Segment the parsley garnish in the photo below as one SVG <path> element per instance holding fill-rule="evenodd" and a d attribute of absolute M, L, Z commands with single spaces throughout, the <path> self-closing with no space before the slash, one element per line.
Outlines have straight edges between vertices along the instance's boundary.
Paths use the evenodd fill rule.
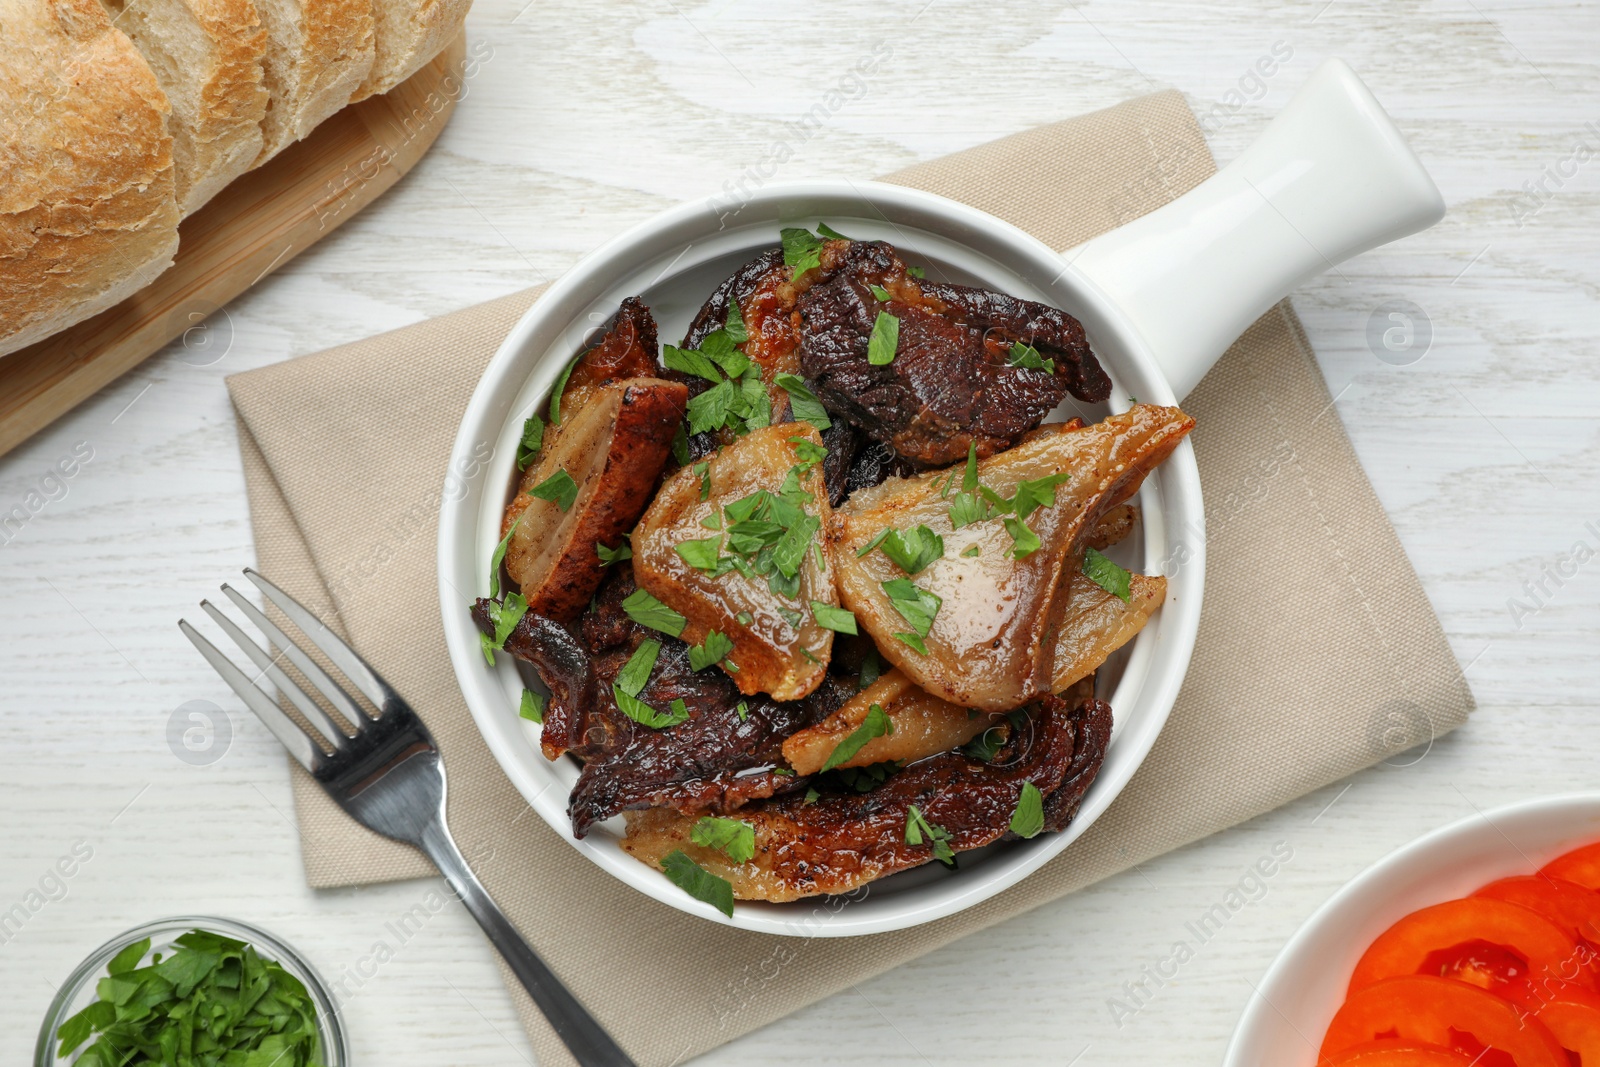
<path fill-rule="evenodd" d="M 893 361 L 897 350 L 900 320 L 886 311 L 878 311 L 869 339 L 868 360 L 870 365 L 877 366 L 890 365 Z"/>
<path fill-rule="evenodd" d="M 492 554 L 490 580 L 490 598 L 497 598 L 500 593 L 500 578 L 501 566 L 510 541 L 523 515 L 519 514 L 508 529 Z"/>
<path fill-rule="evenodd" d="M 596 553 L 603 567 L 632 558 L 631 546 L 626 533 L 616 549 L 612 549 L 600 542 L 595 543 Z"/>
<path fill-rule="evenodd" d="M 502 601 L 490 600 L 486 602 L 486 610 L 494 629 L 493 637 L 480 633 L 480 645 L 490 666 L 495 665 L 493 651 L 503 649 L 506 640 L 528 610 L 528 604 L 523 596 L 515 592 L 508 592 Z"/>
<path fill-rule="evenodd" d="M 867 715 L 859 726 L 837 744 L 820 769 L 819 773 L 829 771 L 855 757 L 869 740 L 893 734 L 893 722 L 880 705 L 874 703 L 869 706 Z"/>
<path fill-rule="evenodd" d="M 558 378 L 553 389 L 549 406 L 551 425 L 560 425 L 560 407 L 564 392 L 573 371 L 586 353 L 577 356 L 562 372 Z"/>
<path fill-rule="evenodd" d="M 1026 558 L 1041 547 L 1041 541 L 1035 532 L 1018 518 L 1006 517 L 1003 521 L 1004 527 L 1013 540 L 1012 557 L 1018 561 Z"/>
<path fill-rule="evenodd" d="M 687 433 L 684 427 L 680 422 L 671 443 L 671 447 L 674 458 L 680 466 L 688 464 L 692 458 L 689 447 Z"/>
<path fill-rule="evenodd" d="M 926 272 L 924 268 L 919 266 L 907 266 L 906 273 L 912 277 L 919 279 L 925 278 Z"/>
<path fill-rule="evenodd" d="M 736 707 L 736 714 L 740 721 L 746 721 L 748 718 L 748 706 L 746 702 L 741 700 Z"/>
<path fill-rule="evenodd" d="M 720 851 L 735 863 L 744 863 L 752 859 L 755 853 L 755 834 L 752 826 L 740 820 L 713 816 L 700 817 L 691 831 L 691 840 L 696 844 Z"/>
<path fill-rule="evenodd" d="M 544 481 L 530 490 L 530 495 L 546 501 L 555 503 L 562 512 L 569 511 L 573 505 L 579 490 L 577 484 L 565 469 L 558 468 L 556 472 Z"/>
<path fill-rule="evenodd" d="M 775 383 L 789 394 L 791 412 L 796 421 L 808 422 L 820 431 L 828 429 L 831 425 L 831 421 L 821 402 L 798 376 L 791 374 L 782 374 L 775 377 Z"/>
<path fill-rule="evenodd" d="M 795 435 L 787 439 L 794 447 L 794 451 L 801 461 L 795 469 L 802 474 L 807 472 L 818 463 L 826 458 L 827 450 L 824 446 L 817 444 L 802 436 Z"/>
<path fill-rule="evenodd" d="M 748 339 L 748 333 L 737 297 L 731 297 L 725 321 L 725 329 L 730 340 L 736 344 L 745 343 Z"/>
<path fill-rule="evenodd" d="M 542 725 L 544 713 L 547 703 L 547 697 L 524 688 L 519 709 L 520 717 Z"/>
<path fill-rule="evenodd" d="M 940 825 L 929 823 L 916 806 L 909 806 L 904 837 L 905 843 L 912 845 L 922 845 L 925 839 L 932 849 L 934 858 L 950 867 L 955 867 L 955 854 L 950 845 L 951 834 Z"/>
<path fill-rule="evenodd" d="M 803 800 L 803 804 L 810 805 L 814 803 L 820 795 L 818 791 L 813 786 L 808 788 Z"/>
<path fill-rule="evenodd" d="M 891 293 L 884 288 L 875 284 L 869 284 L 868 288 L 876 299 L 881 302 L 887 302 L 893 298 Z"/>
<path fill-rule="evenodd" d="M 643 588 L 639 588 L 622 601 L 622 607 L 631 619 L 640 624 L 675 637 L 680 636 L 687 621 L 684 616 L 666 605 Z"/>
<path fill-rule="evenodd" d="M 748 612 L 740 612 L 735 617 L 735 621 L 742 626 L 749 626 L 753 621 L 753 616 Z"/>
<path fill-rule="evenodd" d="M 661 644 L 655 640 L 647 639 L 640 643 L 617 676 L 614 685 L 624 691 L 630 696 L 637 696 L 647 683 L 659 655 Z"/>
<path fill-rule="evenodd" d="M 920 525 L 908 531 L 889 530 L 881 543 L 883 552 L 905 572 L 913 576 L 944 555 L 944 542 L 941 536 L 925 525 Z"/>
<path fill-rule="evenodd" d="M 733 649 L 734 645 L 732 640 L 718 631 L 712 629 L 701 644 L 689 646 L 689 663 L 692 671 L 698 671 L 723 661 Z"/>
<path fill-rule="evenodd" d="M 1044 829 L 1043 799 L 1041 791 L 1029 780 L 1023 783 L 1009 827 L 1012 832 L 1025 839 L 1034 837 Z"/>
<path fill-rule="evenodd" d="M 723 377 L 709 357 L 700 351 L 682 349 L 666 344 L 663 348 L 662 362 L 667 368 L 703 378 L 715 385 L 723 383 Z"/>
<path fill-rule="evenodd" d="M 979 543 L 974 543 L 960 553 L 960 556 L 964 558 L 975 558 L 981 555 L 981 549 Z"/>
<path fill-rule="evenodd" d="M 863 658 L 858 678 L 859 687 L 864 689 L 876 682 L 882 673 L 882 665 L 876 647 L 869 646 Z"/>
<path fill-rule="evenodd" d="M 65 1021 L 56 1032 L 63 1061 L 93 1036 L 100 1035 L 74 1059 L 79 1064 L 170 1063 L 272 1064 L 276 1067 L 306 1067 L 320 1063 L 317 1008 L 303 984 L 276 961 L 265 959 L 249 944 L 206 931 L 192 930 L 177 938 L 170 953 L 157 955 L 149 966 L 139 967 L 152 944 L 148 937 L 115 954 L 95 990 L 101 997 Z"/>
<path fill-rule="evenodd" d="M 823 237 L 831 239 L 850 241 L 854 239 L 849 238 L 835 230 L 824 222 L 819 222 L 817 228 L 818 233 Z"/>
<path fill-rule="evenodd" d="M 692 897 L 713 906 L 731 918 L 733 914 L 733 896 L 731 882 L 707 871 L 691 859 L 681 850 L 674 850 L 662 860 L 661 869 L 668 878 Z"/>
<path fill-rule="evenodd" d="M 1093 548 L 1086 551 L 1082 567 L 1083 572 L 1097 585 L 1107 592 L 1126 602 L 1130 599 L 1131 592 L 1129 572 Z"/>
<path fill-rule="evenodd" d="M 1042 358 L 1037 350 L 1030 345 L 1019 341 L 1013 343 L 1008 358 L 1008 362 L 1011 366 L 1042 371 L 1053 374 L 1055 366 L 1054 359 Z"/>
<path fill-rule="evenodd" d="M 936 594 L 917 587 L 908 579 L 901 578 L 883 582 L 882 587 L 892 605 L 912 628 L 919 637 L 927 637 L 943 599 Z"/>
<path fill-rule="evenodd" d="M 857 558 L 863 558 L 881 545 L 887 538 L 892 528 L 886 528 L 881 531 L 870 541 L 865 545 L 856 551 Z"/>
<path fill-rule="evenodd" d="M 545 427 L 544 420 L 535 412 L 526 419 L 518 448 L 516 460 L 518 471 L 524 471 L 541 449 Z"/>
<path fill-rule="evenodd" d="M 1006 741 L 1008 731 L 1003 723 L 989 727 L 976 737 L 961 746 L 962 753 L 972 759 L 985 763 L 990 762 Z"/>
<path fill-rule="evenodd" d="M 808 230 L 801 228 L 781 228 L 780 233 L 785 265 L 792 267 L 791 281 L 796 280 L 807 271 L 820 265 L 821 241 Z"/>
<path fill-rule="evenodd" d="M 858 632 L 856 617 L 850 610 L 819 601 L 812 600 L 811 605 L 818 626 L 831 631 L 855 636 Z"/>
<path fill-rule="evenodd" d="M 693 472 L 699 476 L 701 484 L 700 491 L 700 500 L 704 501 L 709 498 L 711 491 L 711 477 L 709 471 L 709 462 L 702 462 L 694 465 Z"/>
<path fill-rule="evenodd" d="M 1056 502 L 1055 491 L 1057 486 L 1070 480 L 1070 476 L 1066 474 L 1054 474 L 1038 479 L 1019 482 L 1010 506 L 1018 518 L 1025 521 L 1037 507 L 1054 507 Z"/>
<path fill-rule="evenodd" d="M 735 397 L 734 385 L 725 380 L 702 392 L 688 401 L 687 411 L 689 423 L 689 433 L 696 434 L 722 427 L 726 422 Z"/>
<path fill-rule="evenodd" d="M 720 550 L 723 539 L 720 535 L 708 538 L 687 540 L 676 545 L 674 549 L 689 566 L 704 572 L 715 572 L 719 567 Z"/>

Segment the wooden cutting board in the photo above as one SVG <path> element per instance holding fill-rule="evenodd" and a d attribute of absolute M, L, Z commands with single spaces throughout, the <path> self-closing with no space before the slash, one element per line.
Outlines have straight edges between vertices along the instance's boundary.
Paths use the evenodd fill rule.
<path fill-rule="evenodd" d="M 173 266 L 144 289 L 114 307 L 42 341 L 0 359 L 0 455 L 8 451 L 153 354 L 343 223 L 389 188 L 418 161 L 439 134 L 463 92 L 468 76 L 464 33 L 409 79 L 389 92 L 341 110 L 320 125 L 309 138 L 286 149 L 266 165 L 235 180 L 180 226 L 180 242 Z"/>

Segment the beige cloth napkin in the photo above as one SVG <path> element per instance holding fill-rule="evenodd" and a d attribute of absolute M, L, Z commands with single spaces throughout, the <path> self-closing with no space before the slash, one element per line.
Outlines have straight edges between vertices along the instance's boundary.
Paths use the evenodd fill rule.
<path fill-rule="evenodd" d="M 590 865 L 541 823 L 504 776 L 474 728 L 446 658 L 435 584 L 435 529 L 444 466 L 461 414 L 488 358 L 536 294 L 526 291 L 402 330 L 231 378 L 261 569 L 334 622 L 422 713 L 439 741 L 450 776 L 450 825 L 485 883 L 540 952 L 644 1067 L 677 1063 L 877 973 L 1164 852 L 1253 817 L 1463 723 L 1473 701 L 1424 593 L 1358 464 L 1294 313 L 1284 302 L 1254 324 L 1184 404 L 1199 422 L 1193 437 L 1206 498 L 1208 566 L 1204 611 L 1191 670 L 1162 737 L 1120 798 L 1078 843 L 1021 884 L 960 914 L 906 931 L 842 940 L 779 938 L 718 927 L 650 900 Z M 1215 170 L 1199 129 L 1179 93 L 1167 92 L 1014 136 L 889 176 L 989 211 L 1064 249 L 1179 196 Z M 356 827 L 295 767 L 295 792 L 308 880 L 319 888 L 431 874 L 420 855 Z M 573 1062 L 515 982 L 509 982 L 542 1065 Z"/>

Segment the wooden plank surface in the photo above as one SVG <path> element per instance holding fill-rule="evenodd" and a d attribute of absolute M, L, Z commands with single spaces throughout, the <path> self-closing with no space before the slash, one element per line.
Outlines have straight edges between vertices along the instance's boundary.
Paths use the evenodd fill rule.
<path fill-rule="evenodd" d="M 1286 938 L 1337 886 L 1387 851 L 1436 826 L 1521 797 L 1595 787 L 1600 711 L 1600 560 L 1591 560 L 1520 622 L 1507 605 L 1600 520 L 1600 159 L 1550 180 L 1580 140 L 1600 147 L 1600 22 L 1591 3 L 1382 3 L 1377 0 L 992 2 L 772 3 L 478 0 L 468 21 L 468 52 L 480 65 L 440 142 L 385 198 L 228 305 L 223 352 L 170 346 L 0 461 L 0 512 L 39 493 L 40 508 L 0 552 L 0 909 L 20 900 L 80 836 L 96 856 L 0 950 L 0 988 L 7 996 L 0 1062 L 23 1063 L 53 984 L 108 933 L 166 913 L 209 911 L 256 921 L 292 940 L 332 978 L 355 976 L 344 1016 L 362 1063 L 510 1067 L 531 1061 L 488 947 L 459 908 L 441 910 L 385 964 L 373 962 L 387 925 L 437 886 L 416 883 L 317 893 L 303 886 L 285 762 L 272 738 L 229 695 L 172 624 L 253 557 L 225 375 L 356 339 L 556 277 L 596 245 L 662 208 L 737 181 L 787 143 L 776 178 L 867 176 L 1170 85 L 1208 116 L 1217 157 L 1233 159 L 1326 55 L 1348 59 L 1392 112 L 1440 183 L 1451 212 L 1437 228 L 1349 263 L 1294 295 L 1353 442 L 1437 609 L 1481 705 L 1472 723 L 1440 743 L 862 984 L 701 1060 L 722 1067 L 803 1057 L 839 1067 L 1215 1065 L 1252 987 Z M 1295 851 L 1264 891 L 1128 1016 L 1113 1011 L 1195 921 L 1280 840 Z M 1379 360 L 1365 338 L 1374 310 L 1394 298 L 1416 303 L 1433 326 L 1429 351 L 1405 367 Z M 230 712 L 225 756 L 203 767 L 176 758 L 166 731 L 187 700 L 207 700 Z M 893 54 L 856 89 L 843 75 L 881 39 Z M 331 456 L 330 486 L 363 477 L 363 456 Z M 58 488 L 50 476 L 80 442 L 94 458 Z M 1270 77 L 1251 73 L 1279 41 L 1293 53 Z M 799 118 L 820 104 L 827 121 L 802 131 Z M 374 546 L 411 532 L 373 531 Z M 752 980 L 782 982 L 778 963 Z M 1530 203 L 1524 183 L 1550 190 Z"/>
<path fill-rule="evenodd" d="M 0 360 L 0 455 L 5 453 L 179 337 L 197 352 L 217 337 L 204 324 L 231 300 L 350 219 L 407 173 L 434 142 L 454 109 L 464 83 L 465 37 L 459 35 L 447 48 L 396 89 L 335 113 L 304 140 L 233 182 L 181 224 L 179 249 L 170 268 L 144 289 L 106 311 Z"/>

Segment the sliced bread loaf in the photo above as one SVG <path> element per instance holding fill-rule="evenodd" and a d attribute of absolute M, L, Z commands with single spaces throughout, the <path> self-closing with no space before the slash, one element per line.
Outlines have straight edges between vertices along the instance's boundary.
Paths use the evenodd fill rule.
<path fill-rule="evenodd" d="M 308 135 L 319 123 L 347 104 L 371 71 L 374 53 L 374 17 L 372 0 L 258 0 L 257 6 L 268 35 L 263 74 L 270 97 L 263 123 L 264 147 L 255 164 L 260 165 L 288 145 Z"/>
<path fill-rule="evenodd" d="M 261 71 L 267 43 L 254 0 L 103 0 L 117 27 L 128 35 L 150 65 L 170 102 L 176 189 L 180 212 L 188 216 L 230 181 L 252 167 L 263 147 L 262 125 L 268 98 Z"/>
<path fill-rule="evenodd" d="M 169 266 L 179 241 L 168 104 L 151 68 L 97 0 L 0 0 L 0 108 L 6 134 L 0 138 L 0 355 L 7 354 L 103 310 L 145 285 Z"/>
<path fill-rule="evenodd" d="M 470 6 L 470 0 L 375 0 L 375 57 L 371 72 L 354 96 L 353 101 L 386 92 L 409 77 L 438 53 L 458 32 Z"/>

